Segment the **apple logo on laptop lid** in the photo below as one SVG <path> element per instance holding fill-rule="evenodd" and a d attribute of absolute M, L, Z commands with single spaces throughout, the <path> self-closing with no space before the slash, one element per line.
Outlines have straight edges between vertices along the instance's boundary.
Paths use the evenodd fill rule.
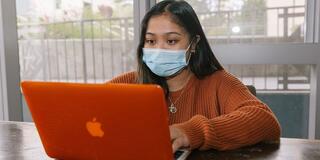
<path fill-rule="evenodd" d="M 101 123 L 96 121 L 96 117 L 95 117 L 91 120 L 93 121 L 88 121 L 86 124 L 86 128 L 91 136 L 96 137 L 100 137 L 100 138 L 104 136 L 104 132 L 101 128 Z"/>

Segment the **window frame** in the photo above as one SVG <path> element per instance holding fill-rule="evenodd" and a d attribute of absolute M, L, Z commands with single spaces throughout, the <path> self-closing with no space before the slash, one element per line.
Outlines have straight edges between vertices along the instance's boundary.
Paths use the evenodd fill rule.
<path fill-rule="evenodd" d="M 0 104 L 0 113 L 2 120 L 22 121 L 23 117 L 22 112 L 22 98 L 20 90 L 20 73 L 18 45 L 17 34 L 16 16 L 15 1 L 5 0 L 0 2 L 0 63 L 0 76 L 1 88 L 0 95 L 1 99 Z"/>

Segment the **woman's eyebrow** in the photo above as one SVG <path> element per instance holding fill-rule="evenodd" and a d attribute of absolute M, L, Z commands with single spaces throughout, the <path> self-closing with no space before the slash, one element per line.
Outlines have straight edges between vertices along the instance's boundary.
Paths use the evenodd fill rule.
<path fill-rule="evenodd" d="M 167 32 L 162 35 L 170 35 L 174 34 L 177 35 L 182 36 L 182 34 L 177 32 Z M 151 35 L 152 36 L 157 35 L 155 33 L 147 32 L 146 35 Z"/>
<path fill-rule="evenodd" d="M 174 34 L 181 36 L 182 36 L 182 34 L 177 32 L 168 32 L 165 34 L 169 35 Z"/>
<path fill-rule="evenodd" d="M 146 35 L 152 35 L 152 36 L 156 34 L 149 32 L 147 32 Z"/>

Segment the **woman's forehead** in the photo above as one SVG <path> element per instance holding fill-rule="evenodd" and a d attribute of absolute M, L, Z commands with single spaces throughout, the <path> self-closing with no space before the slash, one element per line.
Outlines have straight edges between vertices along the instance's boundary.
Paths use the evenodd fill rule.
<path fill-rule="evenodd" d="M 187 33 L 184 28 L 178 25 L 177 23 L 173 22 L 173 19 L 167 14 L 162 14 L 160 15 L 151 17 L 148 24 L 146 33 L 148 33 L 152 35 L 163 35 L 174 34 L 182 36 L 186 36 Z"/>

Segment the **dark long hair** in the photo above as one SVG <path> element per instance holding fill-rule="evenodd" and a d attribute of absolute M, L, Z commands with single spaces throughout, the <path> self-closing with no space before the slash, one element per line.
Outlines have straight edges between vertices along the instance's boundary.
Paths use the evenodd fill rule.
<path fill-rule="evenodd" d="M 166 82 L 166 78 L 158 76 L 152 72 L 142 60 L 143 54 L 142 49 L 144 46 L 145 41 L 145 37 L 148 25 L 149 20 L 154 16 L 160 15 L 164 13 L 169 13 L 170 16 L 175 23 L 185 29 L 185 30 L 189 35 L 190 41 L 196 37 L 196 35 L 200 35 L 200 40 L 196 46 L 195 54 L 192 54 L 188 66 L 198 79 L 202 79 L 207 76 L 213 74 L 215 71 L 223 69 L 223 68 L 215 57 L 205 36 L 198 18 L 192 7 L 186 2 L 182 1 L 165 0 L 158 3 L 149 10 L 143 18 L 141 31 L 140 40 L 137 50 L 138 66 L 138 79 L 139 83 L 150 84 L 157 84 L 161 86 L 164 90 L 167 98 L 169 93 L 168 85 Z"/>

